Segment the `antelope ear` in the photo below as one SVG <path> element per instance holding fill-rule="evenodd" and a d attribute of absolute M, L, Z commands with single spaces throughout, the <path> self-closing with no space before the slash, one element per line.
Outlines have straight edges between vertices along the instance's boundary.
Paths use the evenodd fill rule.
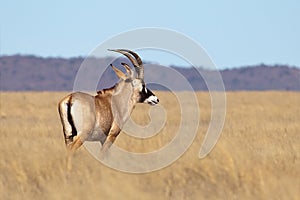
<path fill-rule="evenodd" d="M 121 63 L 125 69 L 127 73 L 127 75 L 131 78 L 133 78 L 133 72 L 128 64 L 124 63 Z"/>
<path fill-rule="evenodd" d="M 126 76 L 122 71 L 118 69 L 114 66 L 111 64 L 110 65 L 115 72 L 118 77 L 119 78 L 123 80 L 126 80 Z"/>

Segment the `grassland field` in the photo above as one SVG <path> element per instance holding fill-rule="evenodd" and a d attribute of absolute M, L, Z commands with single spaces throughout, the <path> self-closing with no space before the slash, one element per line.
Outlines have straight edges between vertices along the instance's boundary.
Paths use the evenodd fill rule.
<path fill-rule="evenodd" d="M 201 113 L 198 133 L 190 148 L 173 164 L 160 170 L 149 173 L 139 174 L 124 173 L 105 166 L 91 156 L 85 148 L 81 147 L 75 155 L 73 160 L 76 164 L 71 171 L 67 172 L 65 163 L 66 151 L 64 143 L 62 129 L 57 110 L 57 103 L 67 92 L 0 92 L 0 200 L 29 199 L 57 200 L 62 199 L 157 199 L 262 199 L 292 199 L 296 200 L 300 198 L 300 92 L 281 92 L 269 91 L 267 92 L 228 92 L 226 119 L 221 137 L 212 152 L 202 160 L 198 158 L 199 149 L 209 125 L 211 114 L 210 98 L 209 93 L 203 92 L 196 93 Z M 166 144 L 172 139 L 180 121 L 180 109 L 174 94 L 165 92 L 156 92 L 161 104 L 167 112 L 167 124 L 155 137 L 148 139 L 141 139 L 133 138 L 122 132 L 116 141 L 116 145 L 126 148 L 133 152 L 152 151 Z M 131 116 L 137 124 L 145 125 L 149 122 L 148 105 L 138 105 Z"/>

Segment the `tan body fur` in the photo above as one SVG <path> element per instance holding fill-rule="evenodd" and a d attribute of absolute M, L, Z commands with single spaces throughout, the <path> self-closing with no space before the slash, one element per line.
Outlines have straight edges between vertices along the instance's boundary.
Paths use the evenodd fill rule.
<path fill-rule="evenodd" d="M 82 145 L 86 141 L 100 141 L 102 145 L 101 153 L 100 157 L 103 157 L 114 141 L 119 134 L 124 124 L 125 124 L 133 110 L 136 103 L 147 103 L 153 105 L 158 104 L 158 98 L 148 89 L 145 86 L 143 74 L 143 66 L 141 61 L 138 56 L 134 52 L 127 50 L 113 50 L 127 56 L 135 67 L 138 73 L 136 79 L 133 75 L 133 72 L 127 64 L 122 63 L 128 73 L 126 74 L 111 65 L 116 74 L 121 79 L 114 87 L 97 92 L 97 95 L 95 96 L 80 92 L 76 92 L 69 95 L 62 99 L 59 103 L 58 108 L 63 128 L 65 143 L 71 153 Z M 67 167 L 71 168 L 70 160 Z M 134 56 L 136 60 L 130 56 L 130 54 Z M 69 156 L 69 161 L 71 156 Z"/>

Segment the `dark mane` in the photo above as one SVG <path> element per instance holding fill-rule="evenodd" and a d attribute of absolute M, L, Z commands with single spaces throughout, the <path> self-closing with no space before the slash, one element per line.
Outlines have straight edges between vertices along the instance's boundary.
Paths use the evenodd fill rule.
<path fill-rule="evenodd" d="M 115 85 L 109 88 L 106 88 L 102 90 L 97 91 L 98 96 L 99 95 L 103 95 L 109 93 L 111 94 L 115 88 L 117 86 Z"/>

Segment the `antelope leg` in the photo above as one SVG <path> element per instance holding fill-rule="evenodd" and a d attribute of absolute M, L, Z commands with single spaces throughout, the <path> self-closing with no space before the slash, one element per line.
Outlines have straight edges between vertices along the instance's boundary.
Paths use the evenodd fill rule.
<path fill-rule="evenodd" d="M 119 134 L 121 130 L 116 123 L 113 123 L 108 135 L 102 147 L 100 154 L 100 158 L 103 159 L 109 149 L 114 142 L 116 138 Z"/>

